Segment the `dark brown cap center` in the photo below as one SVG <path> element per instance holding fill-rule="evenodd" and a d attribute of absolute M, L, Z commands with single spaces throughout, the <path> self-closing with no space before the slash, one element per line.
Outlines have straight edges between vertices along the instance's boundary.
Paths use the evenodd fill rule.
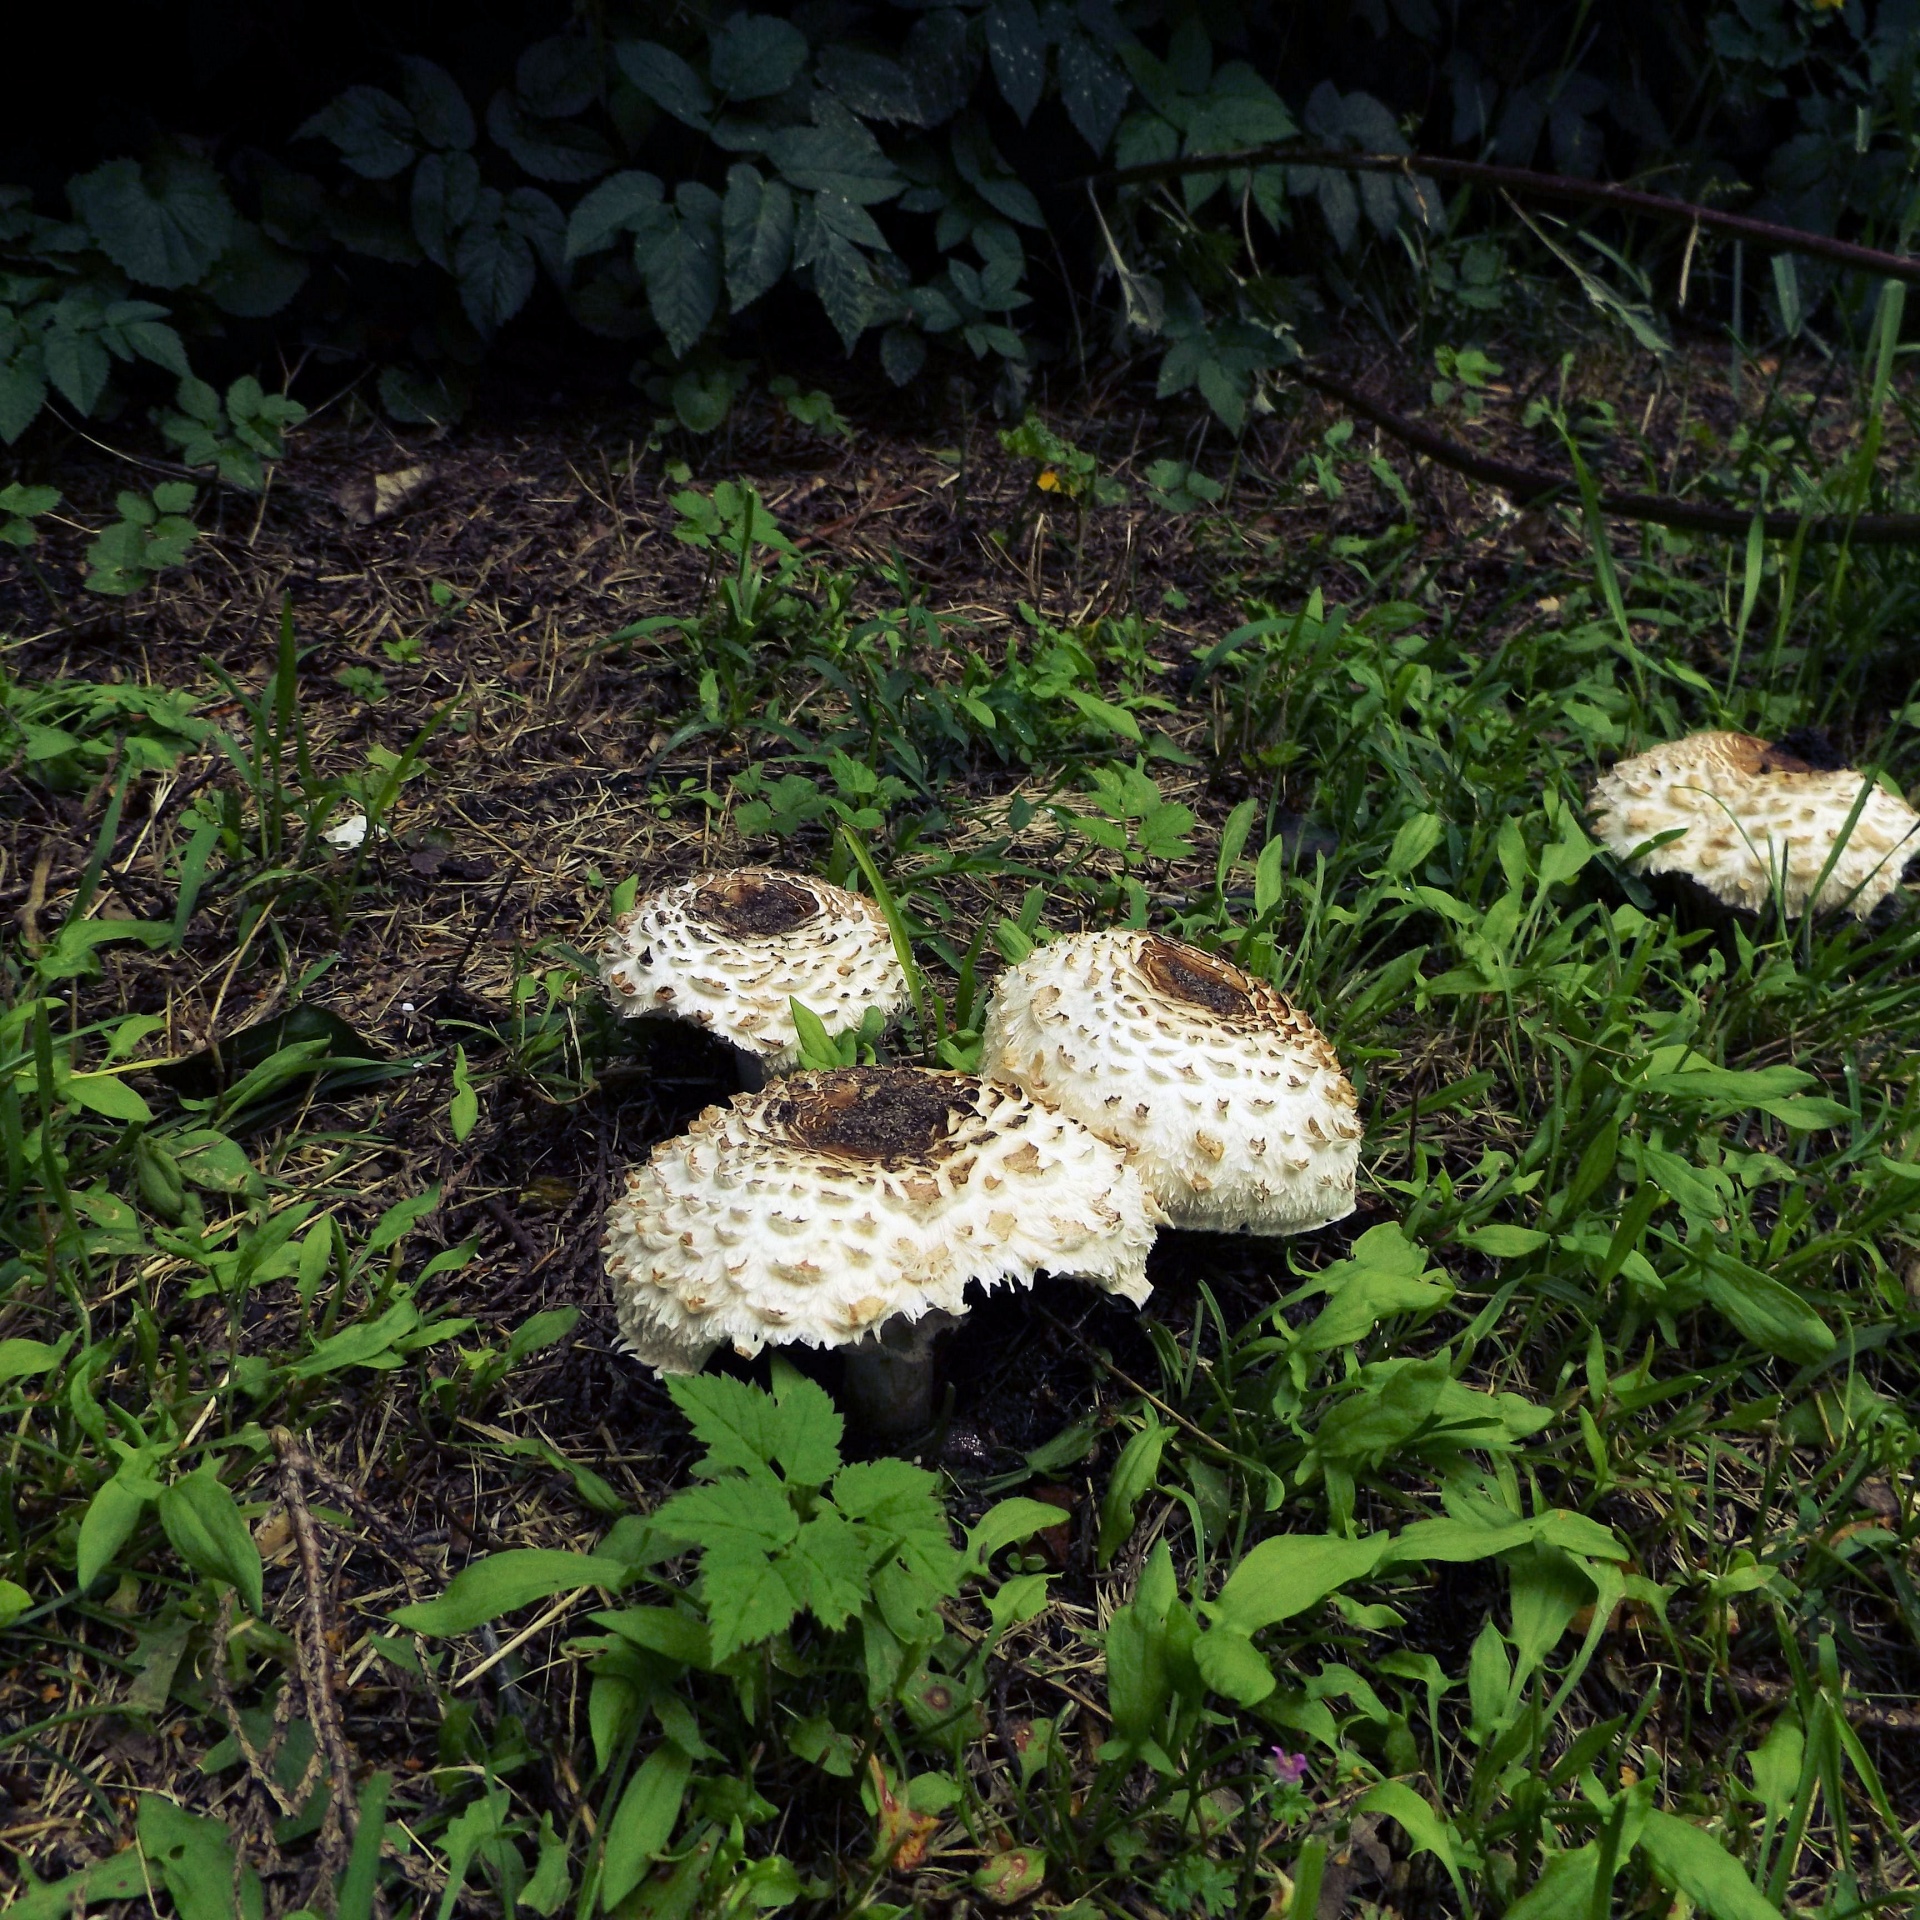
<path fill-rule="evenodd" d="M 851 1158 L 890 1163 L 937 1160 L 947 1152 L 953 1123 L 970 1108 L 963 1083 L 905 1068 L 856 1068 L 793 1081 L 772 1104 L 772 1119 L 784 1131 L 813 1149 Z"/>
<path fill-rule="evenodd" d="M 713 927 L 740 937 L 773 936 L 787 932 L 819 914 L 818 898 L 807 888 L 776 875 L 744 872 L 706 876 L 697 883 L 697 903 L 701 916 Z"/>
<path fill-rule="evenodd" d="M 1232 963 L 1193 947 L 1158 936 L 1148 936 L 1138 964 L 1153 986 L 1166 998 L 1201 1007 L 1228 1019 L 1251 1016 L 1256 1006 L 1252 979 Z"/>

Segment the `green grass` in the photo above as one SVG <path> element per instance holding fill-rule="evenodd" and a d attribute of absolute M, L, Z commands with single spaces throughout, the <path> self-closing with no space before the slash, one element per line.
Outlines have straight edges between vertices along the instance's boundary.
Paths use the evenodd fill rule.
<path fill-rule="evenodd" d="M 1688 920 L 1598 856 L 1581 827 L 1584 789 L 1607 758 L 1697 726 L 1832 723 L 1903 788 L 1920 782 L 1902 618 L 1920 575 L 1907 556 L 1725 550 L 1665 535 L 1544 564 L 1465 599 L 1439 591 L 1397 479 L 1390 528 L 1316 550 L 1326 587 L 1223 512 L 1197 538 L 1242 622 L 1195 646 L 1130 606 L 1073 629 L 1034 610 L 993 645 L 936 612 L 905 559 L 865 574 L 807 559 L 743 485 L 682 492 L 682 535 L 713 562 L 703 604 L 612 636 L 615 659 L 671 644 L 670 751 L 712 746 L 746 771 L 652 788 L 664 821 L 754 831 L 758 851 L 878 892 L 924 972 L 892 1057 L 969 1062 L 990 965 L 1052 928 L 1130 920 L 1222 949 L 1299 997 L 1338 1045 L 1369 1121 L 1360 1216 L 1284 1248 L 1171 1242 L 1141 1320 L 1057 1288 L 1000 1309 L 1000 1337 L 1053 1355 L 1065 1392 L 986 1470 L 843 1461 L 837 1415 L 786 1369 L 662 1398 L 603 1348 L 589 1210 L 566 1214 L 587 1308 L 462 1296 L 479 1240 L 437 1238 L 441 1180 L 510 1167 L 533 1128 L 586 1139 L 629 1109 L 628 1157 L 660 1131 L 644 1062 L 600 1011 L 573 940 L 521 951 L 507 1001 L 457 1009 L 396 1060 L 336 1020 L 283 1025 L 195 1081 L 149 1078 L 155 1016 L 126 1011 L 129 982 L 187 964 L 200 928 L 311 999 L 351 926 L 407 907 L 378 837 L 456 714 L 354 756 L 316 748 L 301 707 L 300 633 L 289 617 L 263 688 L 232 687 L 219 719 L 132 689 L 9 682 L 0 721 L 16 775 L 83 803 L 96 851 L 8 950 L 0 1077 L 8 1257 L 0 1269 L 8 1766 L 65 1836 L 57 1880 L 22 1815 L 22 1914 L 158 1890 L 188 1920 L 234 1910 L 667 1916 L 1033 1909 L 1074 1915 L 1401 1914 L 1845 1916 L 1914 1902 L 1908 1702 L 1920 1675 L 1913 1348 L 1920 1255 L 1920 925 Z M 112 858 L 156 774 L 200 769 L 143 894 Z M 426 1460 L 474 1501 L 416 1504 L 389 1462 Z M 347 809 L 376 831 L 344 856 L 319 837 Z M 635 1400 L 617 1435 L 568 1396 Z M 1365 472 L 1343 438 L 1298 478 Z M 1082 565 L 1083 514 L 1061 536 L 1060 566 Z"/>

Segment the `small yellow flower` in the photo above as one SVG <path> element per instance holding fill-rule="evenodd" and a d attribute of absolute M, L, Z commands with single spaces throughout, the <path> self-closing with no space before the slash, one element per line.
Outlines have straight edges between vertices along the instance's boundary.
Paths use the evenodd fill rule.
<path fill-rule="evenodd" d="M 1061 490 L 1061 478 L 1056 470 L 1050 468 L 1041 470 L 1036 479 L 1036 485 L 1040 491 L 1052 492 Z"/>

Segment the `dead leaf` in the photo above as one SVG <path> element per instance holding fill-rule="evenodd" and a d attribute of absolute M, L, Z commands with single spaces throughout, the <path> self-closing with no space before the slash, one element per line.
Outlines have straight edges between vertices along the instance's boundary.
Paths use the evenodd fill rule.
<path fill-rule="evenodd" d="M 427 463 L 349 480 L 334 490 L 333 498 L 354 525 L 365 526 L 394 515 L 407 505 L 416 502 L 436 478 L 436 469 Z"/>

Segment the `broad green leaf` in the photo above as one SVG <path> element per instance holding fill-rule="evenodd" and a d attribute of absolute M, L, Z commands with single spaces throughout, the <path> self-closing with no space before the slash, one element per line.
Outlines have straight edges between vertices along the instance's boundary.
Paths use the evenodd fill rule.
<path fill-rule="evenodd" d="M 1756 1890 L 1744 1869 L 1712 1836 L 1685 1819 L 1657 1809 L 1649 1811 L 1639 1837 L 1640 1851 L 1662 1881 L 1689 1899 L 1712 1920 L 1780 1920 L 1779 1910 Z"/>
<path fill-rule="evenodd" d="M 1406 820 L 1398 830 L 1385 862 L 1386 872 L 1397 877 L 1410 875 L 1420 868 L 1438 845 L 1443 835 L 1444 824 L 1438 814 L 1418 813 Z"/>
<path fill-rule="evenodd" d="M 143 1124 L 152 1121 L 152 1111 L 141 1095 L 118 1076 L 111 1073 L 72 1074 L 65 1085 L 69 1098 L 85 1109 L 115 1120 Z"/>
<path fill-rule="evenodd" d="M 670 1842 L 684 1799 L 691 1768 L 689 1757 L 672 1744 L 661 1744 L 635 1771 L 605 1829 L 599 1894 L 603 1910 L 611 1910 L 638 1885 L 655 1858 Z"/>
<path fill-rule="evenodd" d="M 1381 1533 L 1359 1539 L 1297 1534 L 1271 1538 L 1256 1545 L 1230 1575 L 1213 1607 L 1217 1620 L 1222 1625 L 1246 1635 L 1304 1612 L 1339 1588 L 1374 1571 L 1393 1544 Z"/>
<path fill-rule="evenodd" d="M 60 1363 L 63 1348 L 40 1341 L 18 1337 L 0 1340 L 0 1382 L 41 1374 L 51 1370 Z"/>
<path fill-rule="evenodd" d="M 225 1825 L 217 1819 L 192 1814 L 160 1794 L 140 1794 L 136 1823 L 141 1853 L 165 1884 L 179 1920 L 259 1920 L 263 1910 L 261 1883 L 253 1868 L 242 1866 L 236 1875 L 235 1852 Z"/>
<path fill-rule="evenodd" d="M 1125 70 L 1088 34 L 1072 29 L 1060 40 L 1057 58 L 1059 91 L 1069 119 L 1097 156 L 1104 155 L 1133 90 Z"/>
<path fill-rule="evenodd" d="M 822 93 L 815 102 L 814 125 L 782 129 L 769 137 L 766 151 L 779 172 L 795 187 L 835 194 L 855 204 L 868 205 L 892 197 L 904 183 L 870 131 L 830 95 Z"/>
<path fill-rule="evenodd" d="M 1277 1684 L 1270 1666 L 1247 1635 L 1228 1626 L 1219 1625 L 1199 1636 L 1193 1644 L 1193 1657 L 1203 1680 L 1215 1691 L 1243 1707 L 1252 1707 L 1269 1696 Z"/>
<path fill-rule="evenodd" d="M 1381 1813 L 1397 1821 L 1406 1833 L 1414 1853 L 1431 1852 L 1438 1858 L 1452 1880 L 1463 1910 L 1470 1904 L 1461 1869 L 1461 1848 L 1452 1826 L 1438 1814 L 1429 1803 L 1401 1780 L 1380 1781 L 1365 1793 L 1357 1804 L 1358 1810 Z"/>
<path fill-rule="evenodd" d="M 526 111 L 510 92 L 501 88 L 488 105 L 487 124 L 490 139 L 509 154 L 522 171 L 536 179 L 556 183 L 578 183 L 597 178 L 613 164 L 614 151 L 594 128 L 573 120 L 543 120 Z"/>
<path fill-rule="evenodd" d="M 638 1607 L 614 1611 L 597 1612 L 589 1616 L 593 1623 L 612 1631 L 635 1645 L 687 1666 L 704 1669 L 711 1664 L 710 1638 L 706 1626 L 689 1613 L 666 1607 Z"/>
<path fill-rule="evenodd" d="M 199 1572 L 232 1585 L 251 1613 L 258 1617 L 263 1607 L 261 1556 L 230 1492 L 209 1465 L 168 1485 L 159 1493 L 158 1518 L 178 1554 Z"/>
<path fill-rule="evenodd" d="M 1086 717 L 1107 730 L 1136 743 L 1143 738 L 1135 717 L 1123 708 L 1078 688 L 1070 686 L 1062 689 L 1063 695 Z"/>
<path fill-rule="evenodd" d="M 490 336 L 521 310 L 532 293 L 537 279 L 534 253 L 527 239 L 507 223 L 505 198 L 494 188 L 483 187 L 479 192 L 474 213 L 459 237 L 453 254 L 453 268 L 463 306 L 472 324 L 484 336 Z"/>
<path fill-rule="evenodd" d="M 1462 1233 L 1461 1241 L 1475 1252 L 1495 1258 L 1512 1258 L 1525 1256 L 1549 1244 L 1552 1236 L 1541 1231 L 1504 1224 L 1492 1224 Z"/>
<path fill-rule="evenodd" d="M 682 186 L 676 217 L 658 233 L 636 244 L 636 259 L 646 283 L 651 311 L 674 357 L 684 357 L 701 337 L 718 306 L 721 287 L 721 269 L 715 237 L 705 222 L 687 217 L 687 190 Z"/>
<path fill-rule="evenodd" d="M 96 1490 L 81 1521 L 77 1544 L 76 1583 L 84 1592 L 107 1567 L 131 1535 L 146 1505 L 157 1498 L 160 1490 L 144 1464 L 136 1472 L 129 1463 Z"/>
<path fill-rule="evenodd" d="M 875 316 L 878 291 L 867 255 L 856 245 L 837 233 L 820 231 L 812 260 L 816 295 L 850 354 Z"/>
<path fill-rule="evenodd" d="M 1129 1438 L 1115 1464 L 1101 1504 L 1098 1549 L 1098 1563 L 1104 1568 L 1132 1532 L 1138 1504 L 1154 1483 L 1164 1449 L 1172 1432 L 1150 1414 L 1145 1425 Z"/>
<path fill-rule="evenodd" d="M 480 168 L 470 153 L 456 152 L 450 154 L 432 153 L 423 158 L 415 170 L 411 184 L 410 209 L 413 231 L 428 259 L 445 270 L 452 269 L 456 236 L 471 218 L 478 203 L 481 184 Z"/>
<path fill-rule="evenodd" d="M 422 1315 L 411 1297 L 403 1297 L 375 1320 L 354 1324 L 326 1338 L 313 1352 L 289 1367 L 288 1372 L 296 1380 L 314 1379 L 349 1367 L 373 1364 L 420 1326 Z"/>
<path fill-rule="evenodd" d="M 629 1569 L 623 1560 L 559 1549 L 509 1549 L 462 1568 L 439 1598 L 399 1608 L 391 1617 L 398 1626 L 431 1637 L 458 1635 L 528 1604 L 567 1591 L 595 1587 L 617 1590 L 626 1580 Z"/>
<path fill-rule="evenodd" d="M 10 1580 L 0 1579 L 0 1630 L 4 1630 L 32 1606 L 32 1595 L 25 1588 Z"/>
<path fill-rule="evenodd" d="M 403 90 L 417 130 L 429 146 L 444 150 L 464 150 L 473 147 L 478 133 L 473 113 L 458 84 L 445 68 L 421 56 L 401 55 L 398 62 L 404 74 Z"/>
<path fill-rule="evenodd" d="M 661 1506 L 651 1518 L 664 1534 L 706 1548 L 724 1547 L 734 1552 L 754 1550 L 771 1555 L 791 1543 L 800 1526 L 792 1504 L 778 1481 L 764 1472 L 750 1476 L 727 1476 L 712 1483 L 683 1490 Z"/>
<path fill-rule="evenodd" d="M 1768 1274 L 1716 1252 L 1706 1256 L 1703 1274 L 1708 1299 L 1747 1339 L 1770 1352 L 1803 1365 L 1824 1359 L 1835 1347 L 1835 1335 L 1815 1311 L 1798 1294 Z"/>
<path fill-rule="evenodd" d="M 743 1647 L 757 1645 L 786 1630 L 803 1603 L 796 1589 L 800 1575 L 769 1555 L 768 1551 L 736 1534 L 727 1536 L 707 1548 L 702 1561 L 701 1595 L 708 1614 L 712 1660 L 718 1665 Z"/>
<path fill-rule="evenodd" d="M 1508 1909 L 1504 1920 L 1590 1920 L 1600 1863 L 1599 1843 L 1590 1841 L 1577 1849 L 1550 1857 L 1537 1882 Z"/>
<path fill-rule="evenodd" d="M 836 1631 L 861 1609 L 869 1593 L 868 1568 L 860 1530 L 832 1508 L 822 1505 L 800 1528 L 782 1558 L 782 1573 L 789 1587 L 804 1606 L 830 1630 Z"/>
<path fill-rule="evenodd" d="M 1067 1516 L 1059 1506 L 1024 1497 L 1016 1497 L 997 1502 L 967 1534 L 966 1556 L 969 1569 L 984 1570 L 1001 1549 L 1060 1525 Z"/>

